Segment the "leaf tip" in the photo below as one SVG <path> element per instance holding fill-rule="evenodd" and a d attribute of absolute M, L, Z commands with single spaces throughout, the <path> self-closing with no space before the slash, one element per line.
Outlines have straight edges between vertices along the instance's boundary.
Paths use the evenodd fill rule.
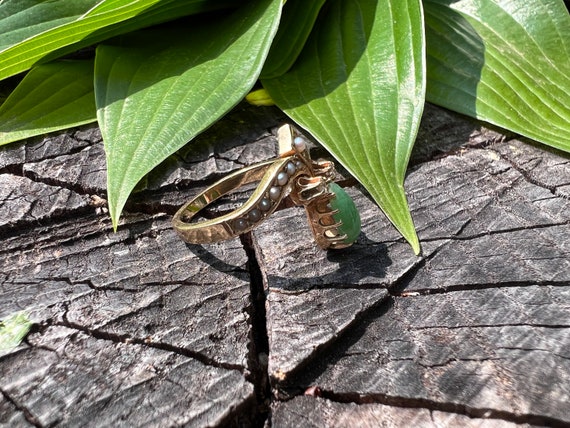
<path fill-rule="evenodd" d="M 114 202 L 110 199 L 108 202 L 109 216 L 110 214 L 112 224 L 113 232 L 117 232 L 118 227 L 120 218 L 122 213 L 122 208 L 123 204 L 118 204 Z"/>
<path fill-rule="evenodd" d="M 409 212 L 408 210 L 408 221 L 404 223 L 393 223 L 401 234 L 411 247 L 413 251 L 416 256 L 421 256 L 421 247 L 417 233 Z"/>
<path fill-rule="evenodd" d="M 406 238 L 411 246 L 413 251 L 416 256 L 420 256 L 422 251 L 421 250 L 421 246 L 418 239 L 416 234 L 414 232 L 414 239 L 412 240 Z"/>

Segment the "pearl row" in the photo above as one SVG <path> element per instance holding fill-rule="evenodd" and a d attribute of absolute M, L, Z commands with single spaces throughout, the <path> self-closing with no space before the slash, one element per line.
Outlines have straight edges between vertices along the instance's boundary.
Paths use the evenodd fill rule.
<path fill-rule="evenodd" d="M 295 175 L 301 165 L 301 161 L 288 161 L 283 170 L 278 173 L 272 185 L 255 207 L 243 216 L 238 218 L 233 221 L 233 227 L 236 232 L 242 232 L 262 220 L 265 216 L 281 198 L 284 186 L 286 186 L 290 178 Z"/>

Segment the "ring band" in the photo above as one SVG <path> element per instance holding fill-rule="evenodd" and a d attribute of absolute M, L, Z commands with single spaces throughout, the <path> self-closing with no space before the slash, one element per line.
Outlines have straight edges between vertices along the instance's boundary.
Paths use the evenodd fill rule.
<path fill-rule="evenodd" d="M 343 248 L 351 245 L 356 238 L 353 231 L 347 232 L 338 207 L 334 207 L 340 187 L 333 183 L 335 177 L 334 164 L 328 161 L 312 161 L 305 143 L 300 137 L 294 138 L 292 127 L 285 125 L 278 130 L 281 154 L 279 158 L 263 162 L 243 168 L 221 179 L 181 207 L 175 215 L 172 222 L 174 229 L 184 241 L 197 244 L 211 243 L 230 239 L 250 231 L 267 219 L 277 208 L 284 198 L 289 197 L 294 203 L 305 207 L 310 226 L 317 244 L 325 249 L 334 248 Z M 214 218 L 201 221 L 192 221 L 201 210 L 223 196 L 245 185 L 259 180 L 258 186 L 250 197 L 243 205 L 231 212 Z M 349 222 L 356 223 L 360 232 L 360 219 L 351 199 L 352 213 L 348 216 Z"/>

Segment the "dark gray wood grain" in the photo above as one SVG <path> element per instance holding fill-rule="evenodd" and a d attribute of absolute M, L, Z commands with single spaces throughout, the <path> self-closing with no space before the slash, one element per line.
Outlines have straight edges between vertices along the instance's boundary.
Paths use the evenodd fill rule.
<path fill-rule="evenodd" d="M 93 126 L 0 148 L 0 319 L 26 309 L 35 325 L 20 347 L 0 354 L 0 426 L 260 426 L 271 423 L 275 427 L 322 426 L 563 426 L 569 424 L 570 346 L 570 172 L 568 156 L 544 150 L 435 107 L 427 106 L 405 187 L 422 245 L 422 255 L 415 255 L 359 185 L 346 188 L 361 212 L 364 230 L 351 249 L 324 252 L 313 243 L 302 208 L 283 208 L 247 237 L 205 246 L 183 244 L 170 227 L 171 214 L 185 201 L 228 172 L 276 155 L 275 131 L 285 118 L 274 110 L 242 106 L 149 174 L 130 200 L 117 232 L 113 232 L 106 210 L 104 153 L 99 131 Z M 241 192 L 224 207 L 231 207 L 246 194 Z"/>
<path fill-rule="evenodd" d="M 174 423 L 200 426 L 222 422 L 228 413 L 227 403 L 236 406 L 253 398 L 253 388 L 238 371 L 209 366 L 187 357 L 148 346 L 108 340 L 61 326 L 53 326 L 43 331 L 41 335 L 32 335 L 29 339 L 30 347 L 29 351 L 16 353 L 6 358 L 1 372 L 3 383 L 2 388 L 3 394 L 29 412 L 28 420 L 36 425 L 47 426 L 61 423 L 72 426 L 112 426 L 121 425 L 138 426 L 162 421 L 165 425 Z"/>
<path fill-rule="evenodd" d="M 570 293 L 563 287 L 535 286 L 531 287 L 514 287 L 450 292 L 445 294 L 423 295 L 394 298 L 386 308 L 370 313 L 366 319 L 352 334 L 347 345 L 332 351 L 327 359 L 314 364 L 303 376 L 305 386 L 316 385 L 339 401 L 393 403 L 430 407 L 434 409 L 457 412 L 461 409 L 471 417 L 487 416 L 523 421 L 568 423 L 569 374 L 570 370 L 568 344 L 570 339 L 568 317 L 570 306 Z"/>
<path fill-rule="evenodd" d="M 107 221 L 75 222 L 37 230 L 45 239 L 19 236 L 17 240 L 21 247 L 2 252 L 2 311 L 7 314 L 25 308 L 39 328 L 20 348 L 1 358 L 0 367 L 3 393 L 30 413 L 42 426 L 60 422 L 74 426 L 82 426 L 105 421 L 103 425 L 111 426 L 119 422 L 136 426 L 157 421 L 204 424 L 224 421 L 234 408 L 253 405 L 253 385 L 244 378 L 248 370 L 250 323 L 249 276 L 245 270 L 246 258 L 240 243 L 236 240 L 207 248 L 190 249 L 176 237 L 170 227 L 169 218 L 142 218 L 113 234 Z M 127 399 L 133 402 L 127 406 L 116 403 Z M 172 421 L 166 415 L 174 412 Z"/>
<path fill-rule="evenodd" d="M 409 408 L 379 404 L 369 404 L 341 403 L 316 397 L 302 396 L 289 401 L 274 404 L 273 421 L 274 426 L 322 427 L 324 426 L 337 428 L 355 426 L 366 428 L 373 428 L 385 426 L 427 427 L 454 427 L 477 428 L 482 427 L 495 428 L 529 426 L 502 421 L 468 417 L 461 415 L 439 411 L 430 411 L 424 408 Z"/>
<path fill-rule="evenodd" d="M 2 424 L 13 427 L 26 422 L 38 426 L 108 426 L 173 425 L 206 426 L 255 419 L 256 397 L 252 371 L 256 370 L 257 350 L 251 342 L 252 306 L 248 257 L 239 239 L 207 246 L 188 246 L 177 237 L 170 225 L 170 215 L 159 212 L 147 214 L 126 214 L 117 232 L 113 232 L 104 205 L 104 155 L 98 132 L 87 130 L 70 133 L 69 139 L 78 134 L 92 137 L 92 141 L 58 145 L 59 139 L 3 148 L 0 157 L 5 162 L 2 189 L 0 268 L 0 318 L 25 308 L 36 327 L 19 348 L 0 355 L 0 390 L 2 394 Z M 258 120 L 259 142 L 244 146 L 243 141 L 234 137 L 244 130 L 225 124 L 218 132 L 229 141 L 221 145 L 236 156 L 209 152 L 202 161 L 191 156 L 182 163 L 195 164 L 193 179 L 206 180 L 219 175 L 217 158 L 223 155 L 226 170 L 238 168 L 271 145 L 270 157 L 275 155 L 274 141 Z M 175 185 L 167 162 L 162 169 L 164 188 Z M 260 119 L 259 109 L 235 113 Z M 275 116 L 264 114 L 274 127 Z"/>
<path fill-rule="evenodd" d="M 568 356 L 570 307 L 568 287 L 570 283 L 570 201 L 557 191 L 568 183 L 568 160 L 513 140 L 488 144 L 421 163 L 412 169 L 407 180 L 412 211 L 423 247 L 422 257 L 415 257 L 401 241 L 375 206 L 358 190 L 351 191 L 363 217 L 363 233 L 353 248 L 337 253 L 318 251 L 303 223 L 303 210 L 295 209 L 280 214 L 256 231 L 268 292 L 269 374 L 277 390 L 291 395 L 289 388 L 317 385 L 339 400 L 391 402 L 457 412 L 480 418 L 489 412 L 496 418 L 557 424 L 570 423 L 566 402 L 570 401 Z M 529 178 L 533 158 L 549 184 Z M 342 347 L 354 339 L 355 328 L 361 328 L 363 337 L 349 347 Z M 408 323 L 408 318 L 419 324 L 417 331 Z M 323 359 L 323 354 L 337 355 L 336 359 Z M 428 320 L 434 323 L 433 328 L 420 323 Z M 545 366 L 532 368 L 540 360 Z"/>

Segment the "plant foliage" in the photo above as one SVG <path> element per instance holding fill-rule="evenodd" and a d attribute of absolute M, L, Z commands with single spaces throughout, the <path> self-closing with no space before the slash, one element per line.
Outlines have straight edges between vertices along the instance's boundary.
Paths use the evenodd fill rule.
<path fill-rule="evenodd" d="M 0 3 L 0 80 L 24 72 L 27 74 L 0 107 L 0 144 L 98 120 L 104 138 L 108 171 L 108 200 L 115 227 L 128 196 L 142 177 L 239 103 L 259 78 L 270 96 L 260 95 L 266 105 L 273 102 L 317 139 L 369 190 L 384 212 L 418 253 L 419 245 L 405 197 L 404 177 L 425 100 L 497 125 L 570 153 L 570 17 L 562 0 L 383 0 L 252 0 L 245 2 L 226 0 L 99 0 L 52 1 L 6 0 Z M 63 55 L 97 44 L 93 60 L 59 60 Z"/>
<path fill-rule="evenodd" d="M 32 325 L 27 313 L 22 311 L 11 314 L 3 320 L 0 321 L 0 356 L 4 353 L 8 352 L 20 345 L 22 341 L 28 333 Z"/>

